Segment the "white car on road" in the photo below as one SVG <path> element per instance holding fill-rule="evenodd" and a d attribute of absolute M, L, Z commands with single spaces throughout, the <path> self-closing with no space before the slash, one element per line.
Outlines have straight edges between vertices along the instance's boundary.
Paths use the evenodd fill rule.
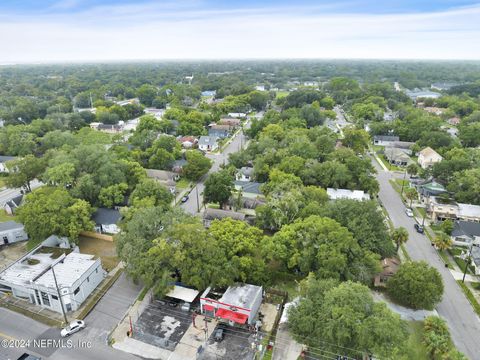
<path fill-rule="evenodd" d="M 412 209 L 408 208 L 406 208 L 405 212 L 408 217 L 413 217 L 414 215 Z"/>
<path fill-rule="evenodd" d="M 79 331 L 84 328 L 85 328 L 85 324 L 84 321 L 80 320 L 73 320 L 68 326 L 61 330 L 61 336 L 63 337 L 67 337 Z"/>

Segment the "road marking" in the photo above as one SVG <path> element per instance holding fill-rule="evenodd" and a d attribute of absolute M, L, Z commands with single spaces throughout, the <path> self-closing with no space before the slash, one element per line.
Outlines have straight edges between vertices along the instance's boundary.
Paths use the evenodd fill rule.
<path fill-rule="evenodd" d="M 1 332 L 0 333 L 0 337 L 4 338 L 8 340 L 19 340 L 15 338 Z"/>

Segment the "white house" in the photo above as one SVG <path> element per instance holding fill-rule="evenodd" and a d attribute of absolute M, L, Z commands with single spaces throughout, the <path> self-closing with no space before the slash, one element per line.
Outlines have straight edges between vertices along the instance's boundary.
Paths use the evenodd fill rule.
<path fill-rule="evenodd" d="M 369 194 L 364 192 L 364 191 L 359 190 L 337 189 L 331 188 L 327 188 L 327 194 L 331 200 L 346 199 L 355 200 L 359 201 L 370 200 L 370 198 Z"/>
<path fill-rule="evenodd" d="M 211 317 L 215 317 L 227 322 L 232 326 L 236 325 L 255 324 L 256 318 L 263 299 L 263 288 L 259 286 L 247 284 L 238 284 L 240 285 L 230 286 L 224 293 L 217 292 L 209 287 L 205 291 L 201 296 L 200 301 L 202 314 Z"/>
<path fill-rule="evenodd" d="M 16 297 L 45 308 L 58 312 L 62 311 L 59 294 L 65 311 L 69 312 L 77 310 L 104 278 L 106 274 L 101 265 L 101 260 L 93 255 L 81 254 L 70 249 L 40 245 L 12 264 L 0 273 L 0 292 L 9 293 Z M 58 291 L 55 283 L 55 278 L 58 285 Z"/>
<path fill-rule="evenodd" d="M 419 152 L 418 160 L 418 164 L 424 169 L 426 169 L 430 167 L 434 164 L 443 160 L 443 157 L 430 147 L 425 148 Z"/>
<path fill-rule="evenodd" d="M 6 166 L 6 162 L 9 161 L 16 159 L 16 157 L 8 156 L 0 156 L 0 173 L 4 172 L 8 172 L 8 170 Z"/>
<path fill-rule="evenodd" d="M 236 180 L 239 181 L 252 181 L 253 179 L 253 173 L 254 169 L 251 167 L 243 167 L 239 169 L 236 174 Z"/>
<path fill-rule="evenodd" d="M 9 221 L 0 223 L 0 245 L 5 245 L 21 241 L 28 240 L 28 236 L 24 229 L 24 225 L 20 223 L 13 221 Z"/>
<path fill-rule="evenodd" d="M 198 142 L 198 147 L 200 150 L 207 151 L 213 151 L 217 150 L 219 146 L 218 145 L 217 140 L 218 142 L 218 138 L 214 136 L 201 136 Z"/>

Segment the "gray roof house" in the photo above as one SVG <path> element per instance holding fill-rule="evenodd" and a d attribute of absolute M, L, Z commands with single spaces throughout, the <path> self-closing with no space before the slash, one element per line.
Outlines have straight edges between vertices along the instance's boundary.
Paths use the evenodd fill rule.
<path fill-rule="evenodd" d="M 217 209 L 208 208 L 204 211 L 203 218 L 204 226 L 209 227 L 212 221 L 216 220 L 220 220 L 226 218 L 231 218 L 235 220 L 245 221 L 246 215 L 242 213 L 233 211 Z"/>
<path fill-rule="evenodd" d="M 386 158 L 391 164 L 399 166 L 406 166 L 413 162 L 412 161 L 410 157 L 406 152 L 405 149 L 390 147 L 386 147 L 384 151 L 384 154 Z"/>
<path fill-rule="evenodd" d="M 117 225 L 121 218 L 121 214 L 119 210 L 113 209 L 103 208 L 99 208 L 92 214 L 92 219 L 95 223 L 95 230 L 100 233 L 116 234 L 121 231 Z"/>
<path fill-rule="evenodd" d="M 395 142 L 401 141 L 399 140 L 401 139 L 397 136 L 383 135 L 375 135 L 373 139 L 374 146 L 375 145 L 384 146 L 388 146 Z"/>
<path fill-rule="evenodd" d="M 234 186 L 237 191 L 241 191 L 243 196 L 246 197 L 251 198 L 255 198 L 263 195 L 262 191 L 260 190 L 260 186 L 264 184 L 257 182 L 244 181 L 238 180 L 234 182 Z"/>
<path fill-rule="evenodd" d="M 476 243 L 480 242 L 480 223 L 464 221 L 455 221 L 453 231 L 452 229 L 451 237 L 455 245 L 468 246 L 474 242 Z"/>
<path fill-rule="evenodd" d="M 198 142 L 198 146 L 200 150 L 207 151 L 214 151 L 218 149 L 218 145 L 217 140 L 218 142 L 218 137 L 214 136 L 201 136 Z"/>
<path fill-rule="evenodd" d="M 24 195 L 19 195 L 7 201 L 4 205 L 4 209 L 7 214 L 11 215 L 15 214 L 16 209 L 20 206 L 23 200 Z"/>
<path fill-rule="evenodd" d="M 175 194 L 176 190 L 176 182 L 179 178 L 179 175 L 175 172 L 153 169 L 146 169 L 147 177 L 148 177 L 155 180 L 169 189 L 172 194 Z"/>
<path fill-rule="evenodd" d="M 0 246 L 9 244 L 21 241 L 28 240 L 28 236 L 24 229 L 23 224 L 13 221 L 8 221 L 0 223 Z"/>

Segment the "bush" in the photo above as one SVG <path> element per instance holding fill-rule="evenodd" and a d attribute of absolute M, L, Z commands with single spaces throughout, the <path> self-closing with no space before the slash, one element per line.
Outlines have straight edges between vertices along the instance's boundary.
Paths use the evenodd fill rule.
<path fill-rule="evenodd" d="M 416 309 L 425 309 L 432 310 L 437 303 L 441 300 L 444 290 L 443 281 L 439 272 L 434 268 L 430 266 L 424 261 L 418 262 L 408 262 L 402 265 L 397 273 L 391 277 L 387 284 L 387 289 L 390 296 L 401 304 Z"/>

